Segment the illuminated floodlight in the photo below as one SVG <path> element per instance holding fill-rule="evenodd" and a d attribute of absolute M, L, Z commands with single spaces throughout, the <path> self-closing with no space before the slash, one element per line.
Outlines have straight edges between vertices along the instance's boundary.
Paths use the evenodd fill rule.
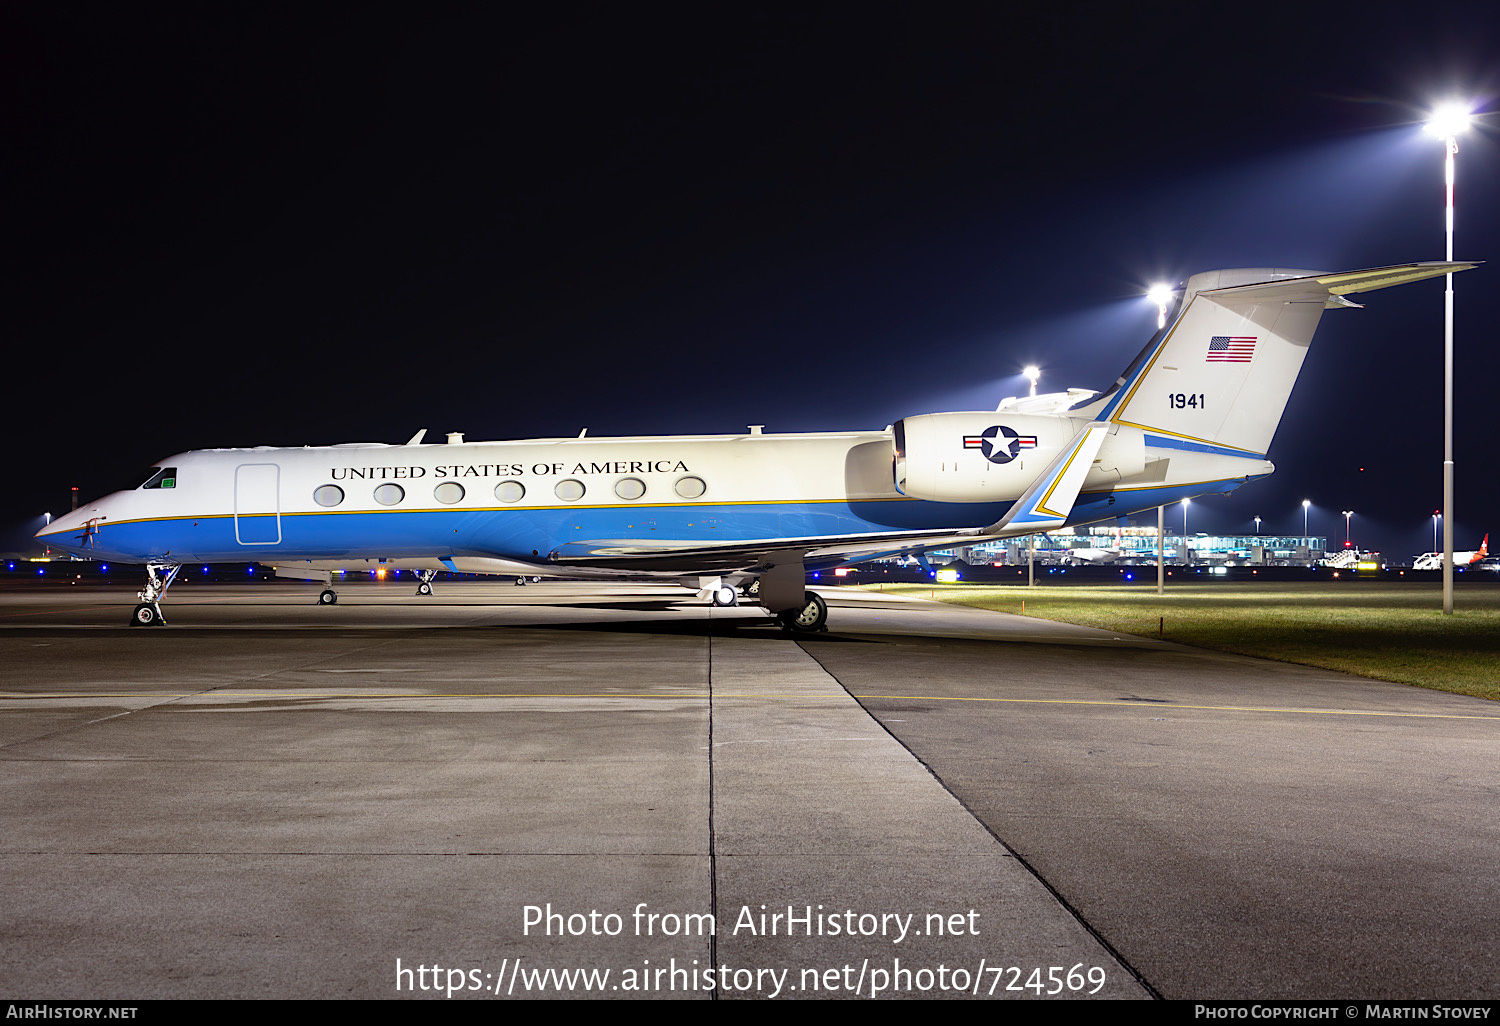
<path fill-rule="evenodd" d="M 1170 285 L 1160 283 L 1152 286 L 1148 292 L 1146 299 L 1158 306 L 1158 330 L 1165 326 L 1167 311 L 1172 301 L 1174 293 Z"/>
<path fill-rule="evenodd" d="M 1467 105 L 1454 102 L 1441 105 L 1435 109 L 1423 129 L 1439 138 L 1450 139 L 1466 131 L 1473 119 Z"/>
<path fill-rule="evenodd" d="M 1040 373 L 1040 369 L 1033 364 L 1024 368 L 1023 374 L 1030 382 L 1030 395 L 1035 396 Z"/>

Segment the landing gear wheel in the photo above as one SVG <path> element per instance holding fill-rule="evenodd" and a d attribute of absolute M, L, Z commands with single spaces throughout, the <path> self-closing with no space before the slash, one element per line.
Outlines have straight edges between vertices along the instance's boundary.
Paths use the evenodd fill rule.
<path fill-rule="evenodd" d="M 522 576 L 518 576 L 515 581 L 515 586 L 526 586 L 528 582 L 526 577 Z"/>
<path fill-rule="evenodd" d="M 745 598 L 753 600 L 757 599 L 760 592 L 760 579 L 756 577 L 742 587 L 741 592 Z"/>
<path fill-rule="evenodd" d="M 131 626 L 160 626 L 164 622 L 157 606 L 151 603 L 140 603 L 133 610 L 131 621 Z"/>
<path fill-rule="evenodd" d="M 539 576 L 532 576 L 530 579 L 532 583 L 541 583 L 543 577 Z"/>
<path fill-rule="evenodd" d="M 416 594 L 420 596 L 429 596 L 433 594 L 433 589 L 430 583 L 423 581 L 418 585 Z"/>
<path fill-rule="evenodd" d="M 325 589 L 319 594 L 318 601 L 320 605 L 332 605 L 337 604 L 338 599 L 337 594 L 333 589 Z"/>
<path fill-rule="evenodd" d="M 827 606 L 825 600 L 815 593 L 808 590 L 805 594 L 805 605 L 800 609 L 786 610 L 777 614 L 778 619 L 784 628 L 800 633 L 810 633 L 824 630 L 827 619 Z"/>
<path fill-rule="evenodd" d="M 738 594 L 732 586 L 722 585 L 712 591 L 712 605 L 719 607 L 727 607 L 736 606 L 738 599 Z"/>

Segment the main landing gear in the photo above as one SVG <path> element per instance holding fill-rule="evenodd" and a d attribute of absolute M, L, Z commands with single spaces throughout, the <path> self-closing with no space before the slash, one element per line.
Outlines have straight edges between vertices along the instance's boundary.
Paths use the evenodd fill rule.
<path fill-rule="evenodd" d="M 325 588 L 319 593 L 318 602 L 321 605 L 332 605 L 337 604 L 338 598 L 336 591 L 330 588 Z"/>
<path fill-rule="evenodd" d="M 181 565 L 171 564 L 153 564 L 147 564 L 147 581 L 145 587 L 137 594 L 141 601 L 132 611 L 130 626 L 161 626 L 165 624 L 159 603 L 175 578 Z"/>
<path fill-rule="evenodd" d="M 811 591 L 805 591 L 804 603 L 801 607 L 777 612 L 776 617 L 782 627 L 796 633 L 812 633 L 826 630 L 828 608 L 824 598 Z"/>
<path fill-rule="evenodd" d="M 420 596 L 431 596 L 433 593 L 431 582 L 437 571 L 430 569 L 419 571 L 420 581 L 417 587 L 416 595 Z"/>

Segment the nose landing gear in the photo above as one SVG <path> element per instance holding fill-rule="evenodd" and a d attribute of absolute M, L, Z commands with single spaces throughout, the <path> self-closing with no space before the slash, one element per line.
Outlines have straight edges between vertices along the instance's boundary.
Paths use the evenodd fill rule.
<path fill-rule="evenodd" d="M 419 571 L 420 581 L 417 587 L 416 595 L 420 596 L 431 596 L 433 593 L 431 582 L 437 571 L 431 569 Z"/>
<path fill-rule="evenodd" d="M 145 587 L 137 594 L 141 601 L 132 612 L 130 626 L 164 626 L 165 621 L 159 604 L 180 569 L 180 565 L 151 563 L 147 565 L 147 581 Z"/>

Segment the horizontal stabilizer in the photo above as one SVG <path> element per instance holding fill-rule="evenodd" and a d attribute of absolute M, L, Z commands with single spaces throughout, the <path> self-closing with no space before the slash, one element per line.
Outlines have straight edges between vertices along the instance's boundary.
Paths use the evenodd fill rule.
<path fill-rule="evenodd" d="M 1222 304 L 1242 301 L 1253 297 L 1255 301 L 1269 300 L 1294 301 L 1318 297 L 1328 297 L 1327 306 L 1343 306 L 1334 297 L 1377 290 L 1475 268 L 1481 261 L 1427 261 L 1354 271 L 1312 275 L 1277 281 L 1213 289 L 1206 288 L 1200 293 Z"/>

